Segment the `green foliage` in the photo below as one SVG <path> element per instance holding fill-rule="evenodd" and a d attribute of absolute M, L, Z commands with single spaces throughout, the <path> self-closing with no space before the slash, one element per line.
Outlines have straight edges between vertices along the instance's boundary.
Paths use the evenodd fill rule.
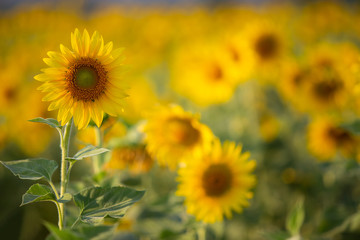
<path fill-rule="evenodd" d="M 67 157 L 66 160 L 73 161 L 81 160 L 87 157 L 90 157 L 98 155 L 109 151 L 109 149 L 97 147 L 91 145 L 87 145 L 87 146 L 80 150 L 72 157 Z"/>
<path fill-rule="evenodd" d="M 35 202 L 46 201 L 50 201 L 55 202 L 56 200 L 56 198 L 51 188 L 45 185 L 39 184 L 35 184 L 31 186 L 27 192 L 23 195 L 22 200 L 21 206 L 22 206 L 29 203 Z"/>
<path fill-rule="evenodd" d="M 59 240 L 85 240 L 79 236 L 75 233 L 70 230 L 66 229 L 65 230 L 61 230 L 57 227 L 49 223 L 45 222 L 44 224 L 50 232 L 52 235 L 48 237 L 47 236 L 47 240 L 54 240 L 52 239 Z"/>
<path fill-rule="evenodd" d="M 73 196 L 75 203 L 80 209 L 79 220 L 91 224 L 97 224 L 101 222 L 104 218 L 108 216 L 114 218 L 122 218 L 128 208 L 133 204 L 141 199 L 145 192 L 143 191 L 139 191 L 125 187 L 113 187 L 109 188 L 97 187 L 91 187 Z"/>
<path fill-rule="evenodd" d="M 46 222 L 45 225 L 50 232 L 52 234 L 47 237 L 47 240 L 87 240 L 105 240 L 110 239 L 110 238 L 113 234 L 114 230 L 114 226 L 82 226 L 78 228 L 74 229 L 68 229 L 60 230 L 54 225 L 50 223 Z"/>
<path fill-rule="evenodd" d="M 55 119 L 51 118 L 46 118 L 46 119 L 39 117 L 37 118 L 36 118 L 29 120 L 30 122 L 43 123 L 48 125 L 54 128 L 62 128 L 62 127 L 59 122 Z"/>
<path fill-rule="evenodd" d="M 360 134 L 360 120 L 355 120 L 355 121 L 348 123 L 343 124 L 340 126 L 348 131 L 353 134 L 358 135 Z"/>
<path fill-rule="evenodd" d="M 265 238 L 269 240 L 286 240 L 290 238 L 289 234 L 285 232 L 280 231 L 278 232 L 277 232 L 266 234 Z"/>
<path fill-rule="evenodd" d="M 27 159 L 23 160 L 11 161 L 4 162 L 0 161 L 3 165 L 9 169 L 12 173 L 22 179 L 37 180 L 44 178 L 45 179 L 49 182 L 51 181 L 51 177 L 54 172 L 58 167 L 57 161 L 45 159 L 40 158 L 38 159 Z"/>
<path fill-rule="evenodd" d="M 286 224 L 286 228 L 288 231 L 292 236 L 299 235 L 300 229 L 303 223 L 305 216 L 304 208 L 303 203 L 303 199 L 301 199 L 297 201 L 287 217 Z"/>

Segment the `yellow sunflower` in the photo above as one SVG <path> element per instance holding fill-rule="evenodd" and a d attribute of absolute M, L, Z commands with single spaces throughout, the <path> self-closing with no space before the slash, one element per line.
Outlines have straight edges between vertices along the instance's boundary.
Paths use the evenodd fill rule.
<path fill-rule="evenodd" d="M 358 150 L 359 138 L 340 126 L 339 121 L 328 117 L 317 117 L 308 127 L 308 147 L 309 151 L 321 161 L 330 161 L 337 153 L 341 153 L 345 157 L 356 157 Z"/>
<path fill-rule="evenodd" d="M 278 22 L 259 16 L 259 17 L 251 20 L 245 25 L 241 34 L 247 43 L 247 47 L 252 51 L 255 57 L 255 70 L 256 68 L 255 77 L 256 77 L 265 83 L 271 83 L 276 82 L 284 61 L 287 61 L 288 56 L 289 56 L 290 40 L 287 36 L 287 29 Z"/>
<path fill-rule="evenodd" d="M 213 137 L 211 130 L 205 125 L 199 122 L 199 117 L 183 110 L 180 106 L 173 105 L 168 107 L 163 106 L 159 107 L 153 112 L 149 114 L 148 121 L 144 127 L 143 130 L 146 136 L 145 140 L 148 152 L 157 159 L 158 163 L 163 166 L 168 165 L 171 169 L 175 169 L 179 163 L 185 160 L 186 156 L 197 153 L 201 149 L 207 147 L 211 141 Z"/>
<path fill-rule="evenodd" d="M 348 43 L 320 43 L 322 44 L 307 48 L 308 52 L 305 57 L 298 62 L 293 61 L 288 63 L 281 82 L 279 82 L 279 87 L 282 91 L 285 97 L 293 103 L 295 107 L 302 111 L 313 113 L 332 111 L 341 111 L 345 109 L 353 108 L 357 100 L 353 98 L 355 93 L 352 91 L 355 89 L 357 78 L 359 71 L 359 52 L 356 47 Z"/>
<path fill-rule="evenodd" d="M 124 90 L 124 82 L 121 75 L 123 58 L 122 55 L 122 49 L 113 50 L 113 43 L 111 42 L 104 44 L 103 38 L 95 31 L 91 37 L 85 29 L 82 36 L 77 28 L 71 35 L 71 39 L 72 51 L 61 44 L 60 47 L 61 53 L 50 51 L 48 53 L 49 58 L 44 58 L 44 62 L 50 67 L 42 69 L 43 73 L 35 76 L 36 80 L 43 82 L 39 89 L 47 94 L 42 101 L 50 101 L 49 111 L 58 109 L 58 119 L 64 126 L 73 116 L 75 125 L 80 129 L 86 127 L 91 119 L 95 122 L 97 126 L 101 125 L 104 113 L 108 113 L 109 115 L 116 116 L 122 111 L 122 98 L 126 97 Z"/>
<path fill-rule="evenodd" d="M 235 48 L 229 50 L 221 44 L 217 42 L 213 43 L 209 43 L 208 41 L 200 41 L 196 43 L 186 44 L 178 48 L 176 52 L 172 63 L 171 86 L 176 92 L 201 106 L 207 106 L 213 104 L 220 104 L 229 101 L 233 95 L 239 81 L 238 62 L 242 63 L 242 58 L 240 62 L 240 55 Z M 239 61 L 234 61 L 237 57 Z"/>
<path fill-rule="evenodd" d="M 253 194 L 250 190 L 256 183 L 256 177 L 250 173 L 255 169 L 256 163 L 254 160 L 248 160 L 250 153 L 241 153 L 242 148 L 233 142 L 224 142 L 223 147 L 218 139 L 213 142 L 211 150 L 203 150 L 200 155 L 193 157 L 184 168 L 180 168 L 178 174 L 178 179 L 179 184 L 176 194 L 185 197 L 185 203 L 188 213 L 194 215 L 198 221 L 203 221 L 209 223 L 223 220 L 224 215 L 228 218 L 232 218 L 232 211 L 241 212 L 243 208 L 249 205 L 248 199 L 252 198 Z"/>
<path fill-rule="evenodd" d="M 146 150 L 144 146 L 125 146 L 123 147 L 117 147 L 113 149 L 111 153 L 112 155 L 110 161 L 106 164 L 105 168 L 108 170 L 120 170 L 128 168 L 131 172 L 135 174 L 144 173 L 149 171 L 153 165 L 154 161 Z"/>

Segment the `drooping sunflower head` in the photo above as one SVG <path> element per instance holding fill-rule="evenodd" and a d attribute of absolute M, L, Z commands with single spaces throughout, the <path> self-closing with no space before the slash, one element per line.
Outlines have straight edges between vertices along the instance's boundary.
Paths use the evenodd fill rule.
<path fill-rule="evenodd" d="M 249 153 L 241 153 L 241 146 L 236 146 L 234 142 L 226 142 L 222 145 L 217 138 L 210 149 L 202 151 L 201 154 L 192 157 L 191 161 L 188 161 L 184 168 L 179 169 L 178 178 L 179 185 L 176 194 L 185 197 L 185 204 L 187 208 L 187 212 L 195 216 L 197 220 L 211 223 L 223 220 L 224 215 L 229 219 L 232 215 L 232 211 L 241 212 L 244 207 L 248 206 L 248 199 L 252 198 L 251 188 L 255 185 L 256 179 L 251 173 L 254 169 L 256 164 L 253 160 L 248 161 Z"/>
<path fill-rule="evenodd" d="M 95 31 L 91 37 L 85 28 L 82 36 L 77 28 L 71 35 L 71 44 L 72 48 L 70 49 L 61 44 L 59 52 L 48 51 L 49 58 L 44 58 L 44 62 L 50 67 L 41 70 L 44 73 L 34 76 L 36 80 L 44 82 L 38 89 L 48 94 L 43 99 L 43 101 L 50 101 L 49 111 L 58 109 L 58 119 L 64 126 L 73 116 L 75 125 L 80 129 L 86 127 L 91 119 L 95 122 L 97 126 L 101 125 L 105 113 L 116 117 L 122 110 L 121 101 L 126 95 L 124 91 L 125 85 L 121 75 L 123 58 L 122 53 L 122 49 L 113 50 L 113 43 L 111 42 L 104 44 L 103 38 Z"/>
<path fill-rule="evenodd" d="M 153 112 L 149 116 L 147 124 L 144 127 L 144 131 L 146 135 L 145 142 L 146 142 L 149 153 L 156 158 L 160 165 L 168 165 L 171 169 L 175 169 L 179 162 L 186 161 L 186 156 L 197 152 L 202 148 L 208 146 L 211 141 L 213 136 L 211 130 L 206 126 L 198 121 L 198 117 L 188 112 L 186 112 L 179 106 L 172 105 L 174 106 L 163 107 L 159 107 Z"/>

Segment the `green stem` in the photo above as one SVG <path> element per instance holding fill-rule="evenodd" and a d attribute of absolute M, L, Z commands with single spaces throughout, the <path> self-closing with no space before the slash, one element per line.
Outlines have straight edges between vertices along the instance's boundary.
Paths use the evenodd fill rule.
<path fill-rule="evenodd" d="M 95 174 L 99 173 L 103 164 L 103 160 L 102 155 L 98 155 L 94 157 L 93 165 L 94 171 Z M 95 129 L 95 136 L 96 146 L 98 147 L 102 147 L 103 145 L 103 135 L 100 128 L 98 127 L 94 127 Z"/>
<path fill-rule="evenodd" d="M 57 200 L 58 198 L 59 200 L 59 195 L 52 181 L 49 181 L 49 184 L 54 192 Z"/>
<path fill-rule="evenodd" d="M 57 201 L 55 201 L 56 207 L 57 205 L 58 217 L 58 226 L 61 231 L 63 224 L 63 216 L 60 205 Z"/>
<path fill-rule="evenodd" d="M 60 135 L 61 161 L 61 177 L 60 182 L 60 197 L 62 197 L 66 192 L 67 179 L 66 178 L 68 165 L 66 159 L 66 158 L 68 154 L 68 148 L 69 144 L 72 121 L 71 121 L 64 126 L 64 133 L 60 132 L 59 130 Z M 65 223 L 65 216 L 64 203 L 60 203 L 59 206 L 61 219 L 59 219 L 59 228 L 60 230 L 64 227 Z"/>
<path fill-rule="evenodd" d="M 206 226 L 205 224 L 201 224 L 200 228 L 199 226 L 197 230 L 198 240 L 206 240 Z"/>
<path fill-rule="evenodd" d="M 65 186 L 66 189 L 67 185 L 70 180 L 70 174 L 73 166 L 75 162 L 70 162 L 66 175 Z"/>

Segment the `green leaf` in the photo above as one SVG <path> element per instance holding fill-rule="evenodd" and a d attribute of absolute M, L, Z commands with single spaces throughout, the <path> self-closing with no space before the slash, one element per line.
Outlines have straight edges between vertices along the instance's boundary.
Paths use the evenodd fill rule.
<path fill-rule="evenodd" d="M 109 151 L 109 149 L 96 147 L 91 145 L 88 145 L 76 153 L 73 157 L 67 157 L 66 159 L 70 161 L 79 160 L 83 159 L 84 158 L 93 156 L 101 154 Z"/>
<path fill-rule="evenodd" d="M 72 231 L 68 229 L 61 230 L 53 224 L 46 222 L 44 224 L 48 230 L 49 230 L 53 237 L 47 237 L 51 239 L 62 240 L 85 240 L 85 238 L 83 238 Z"/>
<path fill-rule="evenodd" d="M 340 125 L 340 127 L 341 127 L 346 130 L 355 135 L 359 135 L 360 133 L 360 119 L 358 120 L 356 120 L 350 123 L 345 123 Z"/>
<path fill-rule="evenodd" d="M 67 229 L 59 230 L 59 228 L 52 224 L 50 223 L 46 222 L 44 223 L 48 230 L 50 231 L 51 235 L 47 237 L 47 240 L 106 240 L 110 239 L 113 235 L 114 231 L 114 226 L 82 226 L 78 228 L 72 229 Z"/>
<path fill-rule="evenodd" d="M 281 231 L 277 231 L 279 232 L 266 233 L 262 234 L 264 235 L 264 239 L 271 240 L 286 240 L 290 239 L 291 235 L 290 237 L 289 233 L 283 232 Z"/>
<path fill-rule="evenodd" d="M 115 226 L 103 226 L 99 225 L 101 226 L 82 226 L 74 230 L 75 231 L 81 235 L 84 239 L 105 240 L 111 239 L 111 237 L 114 233 L 115 228 L 113 227 Z"/>
<path fill-rule="evenodd" d="M 46 118 L 46 119 L 39 117 L 37 118 L 35 118 L 28 121 L 32 122 L 43 123 L 48 125 L 54 128 L 60 128 L 62 127 L 59 122 L 55 119 L 51 118 Z"/>
<path fill-rule="evenodd" d="M 141 199 L 145 192 L 143 191 L 138 191 L 130 188 L 124 187 L 113 187 L 109 188 L 97 187 L 92 187 L 81 192 L 75 195 L 74 198 L 75 204 L 80 208 L 80 212 L 79 219 L 84 222 L 91 224 L 97 224 L 101 222 L 104 218 L 108 216 L 114 218 L 119 218 L 123 217 L 127 209 L 133 204 Z"/>
<path fill-rule="evenodd" d="M 22 179 L 37 180 L 44 178 L 49 182 L 51 181 L 51 177 L 54 172 L 57 168 L 58 166 L 57 162 L 53 160 L 43 159 L 28 159 L 24 160 L 10 161 L 4 162 L 0 161 L 3 165 L 9 169 L 13 174 L 18 176 Z"/>
<path fill-rule="evenodd" d="M 29 189 L 22 197 L 22 201 L 21 206 L 25 205 L 26 204 L 34 202 L 47 201 L 51 201 L 55 202 L 56 200 L 56 198 L 51 188 L 45 185 L 39 184 L 33 184 Z"/>
<path fill-rule="evenodd" d="M 299 234 L 301 226 L 302 226 L 305 216 L 304 208 L 303 203 L 303 199 L 301 199 L 297 201 L 287 217 L 286 224 L 286 228 L 291 235 L 294 236 Z"/>
<path fill-rule="evenodd" d="M 68 193 L 65 193 L 64 195 L 60 197 L 57 201 L 60 203 L 64 203 L 69 202 L 72 198 L 72 194 Z"/>

